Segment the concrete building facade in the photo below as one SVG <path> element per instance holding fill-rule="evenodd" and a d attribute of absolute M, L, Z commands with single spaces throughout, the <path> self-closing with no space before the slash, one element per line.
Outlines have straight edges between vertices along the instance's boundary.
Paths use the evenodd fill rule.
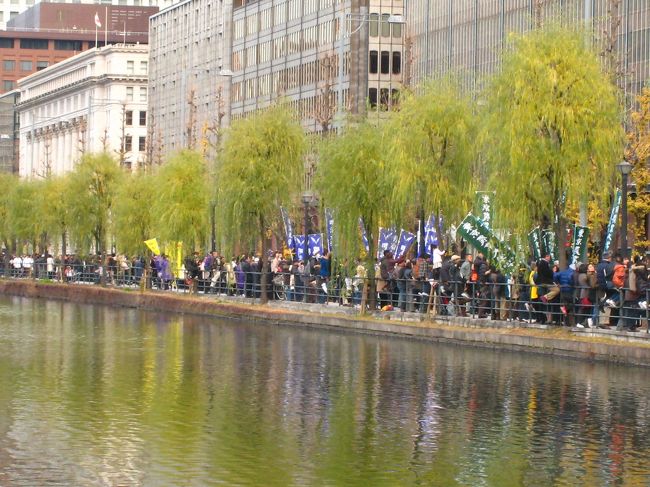
<path fill-rule="evenodd" d="M 156 148 L 156 159 L 183 148 L 192 147 L 209 152 L 216 142 L 219 127 L 229 123 L 230 71 L 232 0 L 186 0 L 166 9 L 150 18 L 150 92 L 149 103 L 150 121 L 150 137 Z"/>
<path fill-rule="evenodd" d="M 70 171 L 83 153 L 109 151 L 126 167 L 133 167 L 144 163 L 147 158 L 147 101 L 148 97 L 147 78 L 149 53 L 146 45 L 121 46 L 117 45 L 89 50 L 20 80 L 18 86 L 20 100 L 17 106 L 20 122 L 19 173 L 21 177 L 36 177 Z"/>
<path fill-rule="evenodd" d="M 480 87 L 487 76 L 498 69 L 501 51 L 506 44 L 509 34 L 526 32 L 546 22 L 559 21 L 570 24 L 585 23 L 594 33 L 596 45 L 606 57 L 605 48 L 613 48 L 612 64 L 619 73 L 619 86 L 625 93 L 628 106 L 634 102 L 634 98 L 650 78 L 650 3 L 646 0 L 410 0 L 407 6 L 408 36 L 411 47 L 409 54 L 412 79 L 416 83 L 428 77 L 436 77 L 449 72 L 459 73 L 468 89 Z"/>

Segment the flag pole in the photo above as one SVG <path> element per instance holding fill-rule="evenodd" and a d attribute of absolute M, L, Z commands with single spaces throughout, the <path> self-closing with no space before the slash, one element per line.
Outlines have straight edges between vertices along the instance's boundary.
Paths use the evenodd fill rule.
<path fill-rule="evenodd" d="M 95 36 L 95 48 L 98 48 L 98 28 L 96 24 L 95 31 L 96 29 Z"/>
<path fill-rule="evenodd" d="M 105 33 L 105 44 L 103 45 L 107 46 L 108 45 L 107 38 L 108 17 L 108 8 L 106 5 L 105 10 L 105 23 L 104 27 L 105 29 L 104 35 Z"/>

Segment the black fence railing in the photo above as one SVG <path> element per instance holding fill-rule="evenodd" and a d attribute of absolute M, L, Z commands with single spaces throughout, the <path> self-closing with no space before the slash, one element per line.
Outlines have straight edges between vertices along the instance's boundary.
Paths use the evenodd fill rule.
<path fill-rule="evenodd" d="M 618 330 L 636 331 L 643 326 L 648 332 L 650 289 L 641 293 L 625 288 L 600 289 L 575 286 L 561 288 L 556 285 L 532 285 L 520 282 L 453 282 L 443 283 L 430 279 L 376 279 L 373 287 L 367 277 L 339 275 L 331 277 L 287 272 L 283 273 L 268 273 L 266 283 L 267 295 L 269 300 L 317 304 L 337 304 L 342 306 L 359 307 L 362 302 L 377 309 L 429 314 L 441 317 L 463 317 L 481 320 L 493 320 L 587 328 L 614 327 Z M 111 286 L 131 288 L 146 287 L 153 290 L 259 299 L 262 293 L 261 274 L 229 266 L 219 270 L 201 271 L 194 279 L 186 278 L 183 270 L 177 278 L 169 274 L 158 275 L 155 270 L 146 270 L 144 265 L 130 265 L 102 266 L 96 263 L 70 263 L 65 265 L 37 262 L 27 267 L 2 266 L 0 276 L 11 279 L 32 279 L 58 281 L 70 284 L 96 285 L 102 283 Z M 362 296 L 374 287 L 374 296 Z"/>

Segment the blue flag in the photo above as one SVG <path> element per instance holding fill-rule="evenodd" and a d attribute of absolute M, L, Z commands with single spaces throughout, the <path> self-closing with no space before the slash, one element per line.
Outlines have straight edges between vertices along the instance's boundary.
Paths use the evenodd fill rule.
<path fill-rule="evenodd" d="M 304 247 L 305 239 L 304 235 L 294 235 L 293 238 L 295 255 L 298 260 L 304 260 L 305 258 L 304 251 Z"/>
<path fill-rule="evenodd" d="M 327 208 L 325 210 L 326 225 L 327 235 L 328 248 L 331 253 L 334 249 L 333 243 L 334 237 L 334 222 L 333 213 L 331 209 Z"/>
<path fill-rule="evenodd" d="M 408 251 L 415 240 L 416 235 L 410 232 L 406 231 L 402 229 L 400 233 L 400 237 L 399 237 L 397 249 L 395 254 L 395 258 L 398 259 L 404 256 Z"/>
<path fill-rule="evenodd" d="M 365 227 L 363 220 L 360 216 L 359 218 L 359 225 L 361 233 L 362 239 L 366 252 L 369 252 L 369 244 Z"/>
<path fill-rule="evenodd" d="M 386 250 L 390 251 L 394 254 L 398 241 L 398 237 L 397 233 L 395 229 L 379 227 L 379 238 L 377 254 L 378 254 L 378 258 L 381 258 Z"/>
<path fill-rule="evenodd" d="M 323 254 L 323 238 L 322 234 L 309 234 L 308 237 L 308 247 L 309 255 L 312 257 Z"/>
<path fill-rule="evenodd" d="M 287 211 L 285 208 L 281 207 L 280 209 L 282 218 L 284 224 L 286 239 L 287 247 L 294 250 L 293 233 L 293 227 Z"/>
<path fill-rule="evenodd" d="M 436 227 L 436 216 L 432 213 L 427 221 L 425 225 L 425 244 L 428 249 L 433 245 L 439 245 L 438 233 Z"/>

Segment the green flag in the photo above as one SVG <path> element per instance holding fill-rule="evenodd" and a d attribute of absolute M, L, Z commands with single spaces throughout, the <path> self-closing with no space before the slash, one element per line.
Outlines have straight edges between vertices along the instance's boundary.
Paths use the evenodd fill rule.
<path fill-rule="evenodd" d="M 536 226 L 528 235 L 528 239 L 530 246 L 532 250 L 532 255 L 535 261 L 536 261 L 542 258 L 542 240 L 540 228 Z"/>
<path fill-rule="evenodd" d="M 577 264 L 586 261 L 587 248 L 587 244 L 589 235 L 589 228 L 581 226 L 574 225 L 573 234 L 573 242 L 571 264 Z"/>
<path fill-rule="evenodd" d="M 603 249 L 603 253 L 609 252 L 612 242 L 617 222 L 621 204 L 622 196 L 621 190 L 617 190 L 617 191 L 611 211 L 606 233 Z"/>
<path fill-rule="evenodd" d="M 476 198 L 474 210 L 474 214 L 477 218 L 481 219 L 488 228 L 492 228 L 493 218 L 493 201 L 495 194 L 494 192 L 484 191 L 476 191 Z"/>
<path fill-rule="evenodd" d="M 465 240 L 477 250 L 485 255 L 487 259 L 506 274 L 510 274 L 514 272 L 516 267 L 516 260 L 515 255 L 511 248 L 506 244 L 500 241 L 497 237 L 483 221 L 471 214 L 468 214 L 458 227 L 457 233 L 461 235 Z"/>

